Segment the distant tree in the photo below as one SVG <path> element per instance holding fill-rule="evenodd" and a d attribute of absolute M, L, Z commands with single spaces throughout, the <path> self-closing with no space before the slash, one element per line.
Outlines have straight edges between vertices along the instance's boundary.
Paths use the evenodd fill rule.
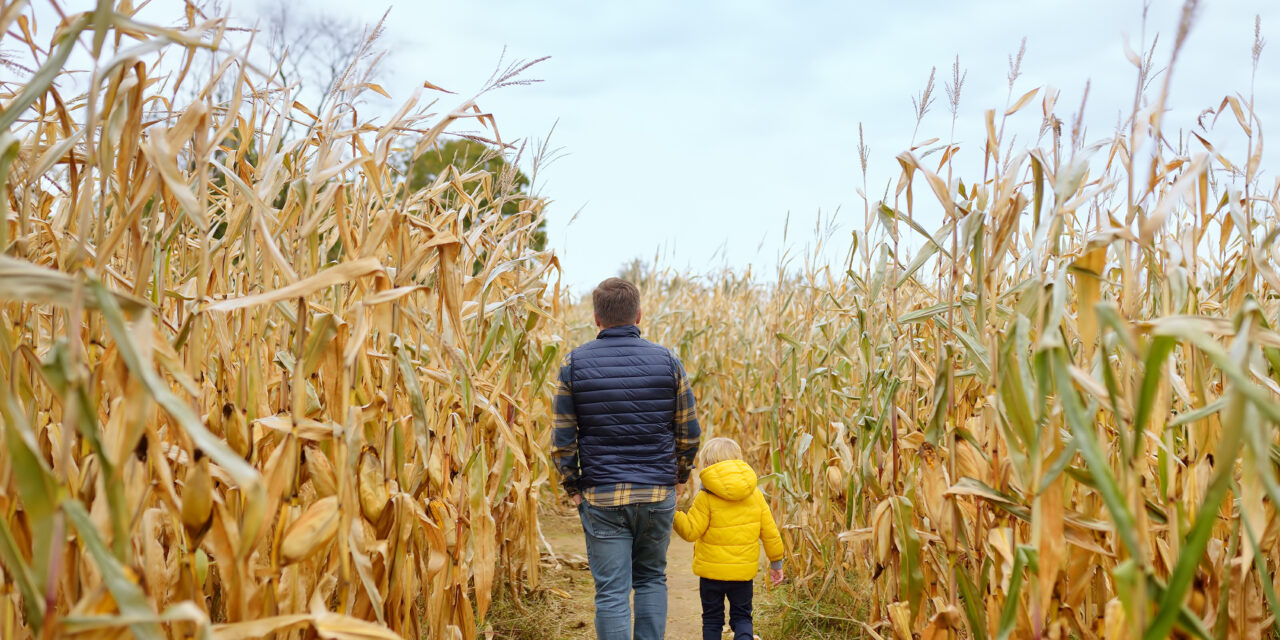
<path fill-rule="evenodd" d="M 634 284 L 638 284 L 644 281 L 650 274 L 650 267 L 645 261 L 639 258 L 634 258 L 621 266 L 617 274 L 618 277 Z"/>
<path fill-rule="evenodd" d="M 526 194 L 530 184 L 529 178 L 515 166 L 510 164 L 497 149 L 484 143 L 464 138 L 451 140 L 421 154 L 408 169 L 408 186 L 414 191 L 430 186 L 450 166 L 456 167 L 461 174 L 481 170 L 489 173 L 497 183 L 498 190 L 516 194 Z M 531 242 L 532 249 L 544 250 L 546 243 L 546 223 L 544 218 L 539 224 Z M 519 213 L 519 205 L 517 201 L 508 200 L 501 205 L 501 215 L 507 216 Z M 469 190 L 475 185 L 464 182 L 464 188 Z"/>
<path fill-rule="evenodd" d="M 370 81 L 380 72 L 386 54 L 375 45 L 383 34 L 383 20 L 376 23 L 355 22 L 301 0 L 271 0 L 258 3 L 261 33 L 265 38 L 265 52 L 269 69 L 283 85 L 292 87 L 297 95 L 304 96 L 315 113 L 319 114 L 345 86 Z"/>
<path fill-rule="evenodd" d="M 293 99 L 298 100 L 317 115 L 341 96 L 343 89 L 375 81 L 389 55 L 389 48 L 381 45 L 386 17 L 375 23 L 354 21 L 310 2 L 299 0 L 259 0 L 245 19 L 232 22 L 230 31 L 238 40 L 247 38 L 246 32 L 257 32 L 246 59 L 256 69 L 269 77 L 271 85 L 263 88 L 269 90 L 288 88 Z M 202 80 L 211 77 L 226 54 L 201 49 L 192 53 L 193 58 L 184 76 L 192 76 L 194 80 L 181 83 L 180 98 L 186 101 L 198 98 L 205 90 Z M 193 27 L 200 21 L 228 13 L 225 0 L 187 0 L 187 28 Z M 235 81 L 234 72 L 222 76 L 209 92 L 217 103 L 229 101 Z"/>

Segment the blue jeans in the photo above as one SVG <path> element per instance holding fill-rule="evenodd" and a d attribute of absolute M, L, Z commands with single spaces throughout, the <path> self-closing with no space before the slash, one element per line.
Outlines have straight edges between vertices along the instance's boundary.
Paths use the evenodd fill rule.
<path fill-rule="evenodd" d="M 666 559 L 675 511 L 675 494 L 660 502 L 610 507 L 594 507 L 584 501 L 578 508 L 586 539 L 589 564 L 595 586 L 595 624 L 597 640 L 660 640 L 664 639 L 667 614 Z M 634 590 L 634 636 L 632 632 L 631 596 Z"/>

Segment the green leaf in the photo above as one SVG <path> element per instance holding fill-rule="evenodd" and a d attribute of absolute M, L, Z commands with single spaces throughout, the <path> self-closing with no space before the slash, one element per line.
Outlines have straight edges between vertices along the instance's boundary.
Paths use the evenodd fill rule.
<path fill-rule="evenodd" d="M 955 224 L 954 220 L 945 225 L 936 235 L 930 238 L 926 233 L 929 242 L 922 247 L 898 279 L 895 286 L 900 286 L 908 280 L 917 271 L 936 253 L 940 252 L 949 259 L 950 255 L 942 246 L 942 242 L 949 237 Z"/>
<path fill-rule="evenodd" d="M 986 640 L 987 636 L 986 631 L 984 601 L 980 590 L 973 583 L 966 568 L 961 566 L 956 574 L 964 611 L 967 620 L 970 633 L 975 640 Z M 989 562 L 984 561 L 980 574 L 984 578 L 990 566 Z"/>
<path fill-rule="evenodd" d="M 987 350 L 976 337 L 964 331 L 957 329 L 953 331 L 953 335 L 959 339 L 969 353 L 970 360 L 981 382 L 989 383 L 991 375 L 988 363 L 989 359 Z"/>
<path fill-rule="evenodd" d="M 1031 555 L 1035 553 L 1034 549 L 1026 545 L 1017 547 L 1010 577 L 1010 583 L 1004 605 L 1001 614 L 998 629 L 997 640 L 1007 640 L 1014 629 L 1023 580 L 1024 568 L 1029 562 Z"/>
<path fill-rule="evenodd" d="M 94 30 L 92 53 L 94 58 L 98 58 L 101 54 L 103 46 L 112 26 L 112 22 L 114 3 L 112 0 L 98 0 L 93 16 Z"/>
<path fill-rule="evenodd" d="M 897 241 L 898 237 L 896 221 L 896 212 L 881 201 L 876 209 L 878 221 L 893 240 Z"/>
<path fill-rule="evenodd" d="M 948 394 L 950 387 L 948 380 L 950 371 L 948 367 L 942 366 L 937 368 L 932 395 L 932 409 L 931 414 L 925 426 L 924 434 L 927 441 L 936 446 L 945 434 L 945 420 L 947 413 L 947 407 L 949 403 Z M 943 362 L 950 362 L 952 353 L 951 345 L 947 344 L 944 348 L 945 353 Z"/>
<path fill-rule="evenodd" d="M 1280 611 L 1280 603 L 1277 599 L 1274 580 L 1265 578 L 1271 575 L 1268 569 L 1266 556 L 1261 548 L 1259 539 L 1245 518 L 1240 518 L 1238 522 L 1242 522 L 1254 551 L 1253 555 L 1255 568 L 1258 573 L 1268 605 L 1268 609 L 1272 612 Z M 1280 637 L 1280 616 L 1273 616 L 1273 633 Z"/>
<path fill-rule="evenodd" d="M 36 577 L 30 566 L 24 561 L 6 518 L 0 518 L 0 560 L 9 575 L 13 577 L 17 583 L 22 599 L 25 620 L 37 634 L 44 625 L 44 604 L 43 589 L 37 583 Z"/>
<path fill-rule="evenodd" d="M 97 419 L 97 412 L 85 383 L 87 372 L 75 371 L 65 341 L 60 339 L 51 350 L 42 368 L 46 377 L 67 406 L 74 406 L 75 412 L 69 412 L 64 419 L 69 420 L 74 415 L 75 427 L 96 458 L 103 478 L 112 528 L 112 548 L 116 558 L 123 562 L 127 560 L 129 538 L 127 528 L 129 518 L 122 486 L 115 461 L 107 452 L 102 441 L 102 431 Z"/>
<path fill-rule="evenodd" d="M 1171 336 L 1157 336 L 1149 346 L 1144 368 L 1144 374 L 1135 412 L 1133 431 L 1128 443 L 1127 459 L 1133 460 L 1141 449 L 1138 445 L 1143 442 L 1145 430 L 1158 395 L 1158 388 L 1163 376 L 1163 364 L 1178 343 Z"/>
<path fill-rule="evenodd" d="M 129 579 L 122 564 L 108 551 L 83 506 L 75 500 L 67 499 L 62 502 L 62 509 L 76 530 L 79 539 L 94 560 L 96 569 L 116 602 L 122 614 L 147 619 L 154 618 L 155 613 L 151 608 L 141 588 Z M 129 626 L 135 638 L 162 640 L 166 637 L 160 626 L 154 622 L 139 622 Z"/>
<path fill-rule="evenodd" d="M 52 471 L 46 464 L 25 416 L 12 397 L 6 384 L 0 384 L 0 412 L 3 418 L 7 451 L 30 533 L 49 532 L 54 528 L 52 524 L 60 492 Z M 24 597 L 24 609 L 34 626 L 42 626 L 49 565 L 54 543 L 48 535 L 31 535 L 32 555 L 30 567 L 23 561 L 7 521 L 4 533 L 6 544 L 0 557 L 11 570 L 9 574 L 17 576 L 20 589 Z"/>
<path fill-rule="evenodd" d="M 897 321 L 901 324 L 908 324 L 921 321 L 944 313 L 955 306 L 947 303 L 941 303 L 913 311 L 900 315 Z"/>
<path fill-rule="evenodd" d="M 1116 596 L 1120 601 L 1127 617 L 1127 622 L 1131 625 L 1145 613 L 1145 607 L 1147 600 L 1145 592 L 1146 581 L 1134 558 L 1128 558 L 1114 567 L 1111 571 Z"/>
<path fill-rule="evenodd" d="M 876 300 L 880 298 L 880 294 L 888 277 L 888 266 L 891 248 L 885 244 L 881 244 L 878 254 L 878 258 L 869 284 L 867 288 L 867 299 Z M 866 331 L 867 328 L 865 323 L 860 323 Z"/>
<path fill-rule="evenodd" d="M 308 376 L 314 371 L 330 346 L 334 337 L 337 333 L 337 323 L 333 314 L 327 313 L 316 314 L 309 331 L 303 351 L 303 368 L 302 373 L 304 377 Z"/>
<path fill-rule="evenodd" d="M 1040 492 L 1049 487 L 1069 465 L 1076 455 L 1078 446 L 1076 441 L 1073 439 L 1066 443 L 1066 446 L 1056 458 L 1039 482 Z"/>
<path fill-rule="evenodd" d="M 7 301 L 54 305 L 70 309 L 74 302 L 75 279 L 66 273 L 5 255 L 0 255 L 0 300 Z M 148 303 L 129 294 L 111 292 L 114 301 L 132 314 L 148 308 Z M 86 308 L 96 308 L 100 305 L 95 298 L 89 297 L 81 300 Z"/>
<path fill-rule="evenodd" d="M 775 337 L 787 343 L 797 349 L 801 349 L 802 347 L 801 343 L 796 338 L 785 332 L 776 332 Z"/>
<path fill-rule="evenodd" d="M 1235 470 L 1234 461 L 1238 458 L 1243 441 L 1243 425 L 1254 405 L 1247 404 L 1245 388 L 1253 386 L 1247 379 L 1239 383 L 1229 374 L 1233 381 L 1227 392 L 1228 404 L 1214 458 L 1218 461 L 1213 478 L 1198 509 L 1196 518 L 1181 548 L 1177 562 L 1169 579 L 1167 589 L 1157 606 L 1155 616 L 1144 634 L 1144 640 L 1159 640 L 1168 636 L 1174 625 L 1187 591 L 1191 586 L 1195 571 L 1204 554 L 1218 519 L 1219 509 L 1232 484 Z M 1232 359 L 1245 364 L 1253 348 L 1248 341 L 1250 321 L 1247 317 L 1232 346 Z"/>
<path fill-rule="evenodd" d="M 0 202 L 9 202 L 8 178 L 13 162 L 17 157 L 21 147 L 19 140 L 9 130 L 0 131 Z M 8 246 L 8 223 L 0 224 L 0 253 L 3 253 Z"/>
<path fill-rule="evenodd" d="M 1096 410 L 1086 413 L 1067 371 L 1065 347 L 1058 346 L 1047 354 L 1052 363 L 1060 401 L 1078 448 L 1084 458 L 1095 481 L 1096 487 L 1113 519 L 1119 536 L 1131 557 L 1143 558 L 1134 517 L 1126 505 L 1125 500 L 1097 439 L 1093 420 Z"/>
<path fill-rule="evenodd" d="M 1060 205 L 1077 192 L 1088 170 L 1088 163 L 1091 153 L 1082 153 L 1063 171 L 1056 173 L 1054 187 L 1055 204 Z"/>
<path fill-rule="evenodd" d="M 1223 576 L 1219 592 L 1218 611 L 1228 611 L 1230 598 L 1235 590 L 1233 586 L 1235 571 L 1226 571 Z M 1231 532 L 1228 539 L 1226 558 L 1235 558 L 1238 554 L 1238 546 L 1240 538 L 1241 518 L 1234 518 L 1231 523 Z M 1213 636 L 1220 639 L 1227 637 L 1227 628 L 1230 622 L 1230 616 L 1219 615 L 1215 623 Z"/>
<path fill-rule="evenodd" d="M 1033 180 L 1033 231 L 1040 226 L 1041 214 L 1044 191 L 1044 168 L 1037 153 L 1030 154 Z"/>
<path fill-rule="evenodd" d="M 899 559 L 900 569 L 900 590 L 906 595 L 912 618 L 916 617 L 925 595 L 922 567 L 921 543 L 914 525 L 914 511 L 912 503 L 904 496 L 895 496 L 891 503 L 894 519 L 893 531 L 898 535 L 897 545 L 901 554 Z"/>
<path fill-rule="evenodd" d="M 1022 361 L 1015 349 L 1017 341 L 1010 339 L 1003 342 L 1002 364 L 1000 371 L 1002 380 L 999 389 L 1004 416 L 1013 428 L 1012 431 L 1024 447 L 1029 447 L 1035 438 L 1034 432 L 1038 429 L 1037 421 L 1032 414 L 1029 395 L 1033 389 L 1025 384 Z"/>
<path fill-rule="evenodd" d="M 506 334 L 510 327 L 510 323 L 507 314 L 503 314 L 500 322 L 491 324 L 489 329 L 486 333 L 485 340 L 476 360 L 477 363 L 485 362 L 499 339 Z"/>
<path fill-rule="evenodd" d="M 1168 422 L 1168 427 L 1176 427 L 1206 419 L 1210 416 L 1218 413 L 1227 407 L 1226 398 L 1224 397 L 1216 400 L 1202 407 L 1189 411 L 1181 413 Z"/>
<path fill-rule="evenodd" d="M 1210 640 L 1211 636 L 1204 626 L 1202 621 L 1184 604 L 1179 609 L 1177 616 L 1177 627 L 1201 640 Z M 1158 599 L 1165 593 L 1165 586 L 1159 579 L 1148 571 L 1146 575 L 1148 590 Z M 1234 557 L 1234 549 L 1230 549 L 1226 557 Z M 1227 620 L 1229 616 L 1221 616 L 1218 620 L 1223 621 Z M 1229 595 L 1229 589 L 1224 589 L 1224 595 Z M 1225 611 L 1225 607 L 1219 610 Z"/>
<path fill-rule="evenodd" d="M 1137 342 L 1129 325 L 1121 316 L 1118 308 L 1113 302 L 1103 301 L 1095 304 L 1099 324 L 1112 330 L 1125 348 L 1132 354 L 1138 354 Z"/>
<path fill-rule="evenodd" d="M 1253 383 L 1252 377 L 1241 366 L 1236 363 L 1222 347 L 1201 328 L 1199 318 L 1177 317 L 1157 322 L 1153 335 L 1172 335 L 1188 341 L 1212 360 L 1232 383 L 1238 386 L 1238 390 L 1272 422 L 1280 423 L 1280 405 L 1274 402 L 1269 391 Z M 1247 332 L 1237 332 L 1238 335 L 1247 335 Z"/>

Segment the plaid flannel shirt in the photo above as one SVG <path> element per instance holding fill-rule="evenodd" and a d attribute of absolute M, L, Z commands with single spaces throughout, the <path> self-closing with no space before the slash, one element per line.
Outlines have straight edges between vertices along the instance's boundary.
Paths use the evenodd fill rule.
<path fill-rule="evenodd" d="M 580 475 L 578 452 L 578 423 L 572 395 L 571 366 L 571 354 L 565 361 L 560 371 L 554 405 L 554 422 L 552 455 L 566 493 L 571 496 L 581 493 L 586 501 L 597 507 L 609 507 L 662 501 L 673 493 L 674 488 L 669 486 L 621 483 L 582 488 L 578 486 Z M 674 426 L 677 463 L 677 482 L 686 482 L 691 474 L 700 440 L 700 428 L 696 415 L 695 400 L 688 377 L 679 359 L 672 355 L 676 362 L 677 393 Z"/>

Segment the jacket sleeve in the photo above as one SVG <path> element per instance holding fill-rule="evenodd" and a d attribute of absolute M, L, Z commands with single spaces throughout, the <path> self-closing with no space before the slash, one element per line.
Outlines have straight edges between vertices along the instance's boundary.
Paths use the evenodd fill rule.
<path fill-rule="evenodd" d="M 677 390 L 675 419 L 674 423 L 677 465 L 677 483 L 687 482 L 691 474 L 700 444 L 701 431 L 696 412 L 696 402 L 687 373 L 674 353 L 670 351 L 675 371 Z"/>
<path fill-rule="evenodd" d="M 571 496 L 579 492 L 580 471 L 578 445 L 578 425 L 575 405 L 572 394 L 571 378 L 572 364 L 571 355 L 565 359 L 559 374 L 557 388 L 553 403 L 554 421 L 551 456 L 561 477 L 561 482 L 566 494 Z"/>
<path fill-rule="evenodd" d="M 784 544 L 768 504 L 762 493 L 757 493 L 757 500 L 760 506 L 761 520 L 761 536 L 767 556 L 772 563 L 776 564 L 781 562 L 785 551 Z"/>
<path fill-rule="evenodd" d="M 696 497 L 688 513 L 678 511 L 675 513 L 673 527 L 677 534 L 686 541 L 693 542 L 701 538 L 709 526 L 709 504 L 703 493 L 699 492 Z"/>

